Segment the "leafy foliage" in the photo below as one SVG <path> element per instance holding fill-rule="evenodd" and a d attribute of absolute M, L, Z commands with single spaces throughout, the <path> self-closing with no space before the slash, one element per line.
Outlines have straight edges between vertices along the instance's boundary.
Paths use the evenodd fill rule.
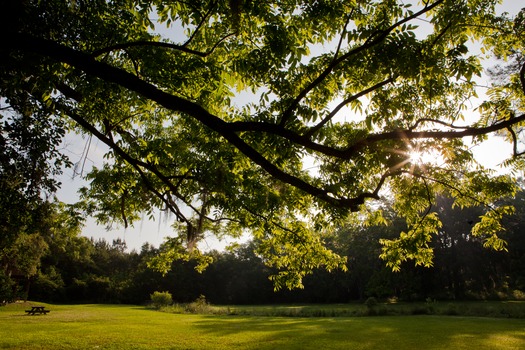
<path fill-rule="evenodd" d="M 406 5 L 403 1 L 207 1 L 120 0 L 102 1 L 24 1 L 6 5 L 1 29 L 7 36 L 0 53 L 0 93 L 10 108 L 27 117 L 53 116 L 38 134 L 59 135 L 67 120 L 73 130 L 97 137 L 109 147 L 104 166 L 86 175 L 92 185 L 82 190 L 87 210 L 102 222 L 132 225 L 144 212 L 151 216 L 157 208 L 172 214 L 190 256 L 205 233 L 239 236 L 247 230 L 254 236 L 265 262 L 281 270 L 274 277 L 276 288 L 301 286 L 303 277 L 319 267 L 345 269 L 345 259 L 325 248 L 327 233 L 343 224 L 353 212 L 372 213 L 384 197 L 394 198 L 394 209 L 409 225 L 399 238 L 384 240 L 383 256 L 395 270 L 408 258 L 420 265 L 431 266 L 432 252 L 429 242 L 439 232 L 441 218 L 430 211 L 438 195 L 448 193 L 458 206 L 490 206 L 472 232 L 485 238 L 485 245 L 501 250 L 506 246 L 499 237 L 500 221 L 512 210 L 496 205 L 500 198 L 515 195 L 512 177 L 495 177 L 475 162 L 470 146 L 483 142 L 488 134 L 499 133 L 514 146 L 514 155 L 506 163 L 522 171 L 519 143 L 524 121 L 525 63 L 523 56 L 523 10 L 513 18 L 495 13 L 496 0 L 426 1 Z M 493 85 L 487 89 L 487 98 L 474 113 L 464 107 L 478 95 L 477 79 L 482 73 L 483 57 L 470 50 L 469 41 L 478 41 L 485 56 L 501 59 L 504 66 L 494 71 Z M 416 161 L 410 155 L 420 150 L 432 150 L 443 160 L 437 163 Z M 385 221 L 376 211 L 375 221 Z M 171 252 L 162 269 L 170 264 Z"/>

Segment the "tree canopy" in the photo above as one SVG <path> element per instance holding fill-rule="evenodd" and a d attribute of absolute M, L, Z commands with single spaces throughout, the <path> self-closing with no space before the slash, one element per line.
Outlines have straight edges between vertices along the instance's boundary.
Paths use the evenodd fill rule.
<path fill-rule="evenodd" d="M 257 249 L 267 264 L 282 270 L 275 278 L 276 286 L 300 286 L 302 277 L 317 267 L 344 268 L 345 259 L 324 247 L 323 234 L 350 218 L 376 223 L 389 221 L 382 215 L 381 201 L 392 198 L 394 211 L 407 221 L 407 228 L 397 239 L 383 240 L 383 257 L 394 270 L 409 258 L 421 265 L 431 265 L 432 253 L 429 243 L 441 225 L 439 214 L 431 210 L 439 194 L 447 193 L 459 207 L 484 205 L 486 210 L 471 232 L 485 240 L 487 246 L 503 250 L 506 244 L 500 239 L 501 219 L 513 210 L 497 201 L 516 192 L 516 184 L 510 175 L 500 175 L 483 168 L 473 156 L 472 146 L 483 142 L 494 133 L 514 146 L 506 164 L 519 173 L 523 168 L 520 140 L 525 117 L 525 61 L 524 54 L 525 10 L 512 15 L 495 13 L 496 0 L 445 0 L 261 1 L 239 0 L 222 1 L 104 0 L 48 1 L 26 0 L 3 4 L 1 27 L 4 38 L 0 51 L 0 95 L 2 99 L 2 119 L 13 116 L 50 123 L 46 130 L 62 130 L 63 126 L 98 138 L 108 146 L 105 165 L 89 172 L 90 187 L 83 189 L 87 211 L 103 222 L 115 221 L 126 226 L 159 208 L 172 214 L 190 252 L 205 232 L 235 236 L 247 231 L 257 240 Z M 479 86 L 485 58 L 501 60 L 500 65 L 491 70 L 491 86 Z M 55 145 L 53 135 L 41 134 L 51 140 L 47 145 Z M 426 161 L 425 153 L 438 160 Z"/>

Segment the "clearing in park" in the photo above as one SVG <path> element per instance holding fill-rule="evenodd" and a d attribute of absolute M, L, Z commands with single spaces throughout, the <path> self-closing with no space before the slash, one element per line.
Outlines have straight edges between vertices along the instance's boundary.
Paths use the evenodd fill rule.
<path fill-rule="evenodd" d="M 419 315 L 413 316 L 342 317 L 285 317 L 263 316 L 174 314 L 153 311 L 140 306 L 90 305 L 44 305 L 53 312 L 38 316 L 25 316 L 24 311 L 28 306 L 14 304 L 0 308 L 0 348 L 7 349 L 213 349 L 412 349 L 525 349 L 525 320 L 521 319 Z"/>

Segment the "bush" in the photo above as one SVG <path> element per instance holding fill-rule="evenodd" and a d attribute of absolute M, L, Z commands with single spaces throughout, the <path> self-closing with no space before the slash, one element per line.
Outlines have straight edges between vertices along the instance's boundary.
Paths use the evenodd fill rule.
<path fill-rule="evenodd" d="M 378 303 L 377 299 L 373 297 L 369 297 L 365 302 L 365 306 L 366 305 L 368 309 L 372 309 L 376 307 L 378 304 Z"/>
<path fill-rule="evenodd" d="M 151 301 L 154 308 L 158 309 L 171 305 L 173 301 L 171 293 L 167 292 L 161 292 L 155 291 L 154 293 L 150 295 Z"/>
<path fill-rule="evenodd" d="M 213 309 L 209 304 L 206 299 L 204 295 L 200 295 L 194 302 L 189 303 L 186 307 L 186 311 L 190 313 L 202 314 L 206 314 L 213 313 Z"/>
<path fill-rule="evenodd" d="M 460 313 L 459 313 L 456 305 L 451 303 L 449 303 L 446 308 L 445 313 L 447 315 L 455 316 L 456 315 L 460 315 Z"/>
<path fill-rule="evenodd" d="M 512 298 L 515 300 L 525 300 L 525 292 L 516 289 L 512 291 Z"/>
<path fill-rule="evenodd" d="M 433 314 L 433 312 L 434 312 L 432 307 L 425 305 L 416 304 L 415 306 L 411 308 L 410 313 L 413 315 L 420 315 Z"/>

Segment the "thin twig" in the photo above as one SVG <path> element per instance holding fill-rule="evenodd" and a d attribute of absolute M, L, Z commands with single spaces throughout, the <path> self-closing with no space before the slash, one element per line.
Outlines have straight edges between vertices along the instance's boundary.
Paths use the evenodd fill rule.
<path fill-rule="evenodd" d="M 347 28 L 348 25 L 354 12 L 355 8 L 352 8 L 351 12 L 350 13 L 347 17 L 347 19 L 344 26 L 339 40 L 338 45 L 334 54 L 333 61 L 331 62 L 334 62 L 336 60 L 339 53 L 342 45 L 342 41 L 344 40 L 344 35 L 346 34 Z"/>
<path fill-rule="evenodd" d="M 394 81 L 395 81 L 395 77 L 391 77 L 364 90 L 347 98 L 338 105 L 320 122 L 316 125 L 311 128 L 304 136 L 310 138 L 325 125 L 345 106 L 361 97 L 382 87 Z"/>
<path fill-rule="evenodd" d="M 196 35 L 205 22 L 207 21 L 208 17 L 211 13 L 216 4 L 214 1 L 206 13 L 202 18 L 202 19 L 188 39 L 183 45 L 182 43 L 182 47 L 187 47 Z"/>
<path fill-rule="evenodd" d="M 521 68 L 520 71 L 520 80 L 522 87 L 523 92 L 525 93 L 525 63 L 524 63 Z"/>

